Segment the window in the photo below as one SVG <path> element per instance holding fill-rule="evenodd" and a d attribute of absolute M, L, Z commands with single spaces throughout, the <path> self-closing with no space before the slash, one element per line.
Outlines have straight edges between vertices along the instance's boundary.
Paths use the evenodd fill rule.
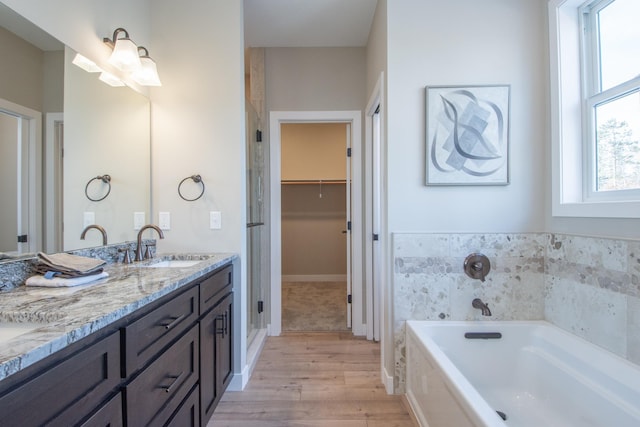
<path fill-rule="evenodd" d="M 564 0 L 550 0 L 550 19 L 553 159 L 553 216 L 640 217 L 640 25 L 640 1 L 636 0 Z"/>

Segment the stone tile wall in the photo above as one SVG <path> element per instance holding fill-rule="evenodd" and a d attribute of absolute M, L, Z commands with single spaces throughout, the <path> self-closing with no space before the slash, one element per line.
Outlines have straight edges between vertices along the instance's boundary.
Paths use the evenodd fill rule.
<path fill-rule="evenodd" d="M 395 388 L 397 393 L 404 393 L 405 360 L 404 320 L 546 320 L 634 362 L 640 363 L 640 242 L 543 233 L 497 234 L 394 234 L 393 239 L 394 270 L 393 274 L 395 353 Z M 490 258 L 492 268 L 485 282 L 470 278 L 463 272 L 463 263 L 466 256 L 474 252 L 481 252 Z M 480 311 L 471 307 L 471 301 L 477 297 L 488 303 L 493 315 L 489 318 L 481 316 Z"/>

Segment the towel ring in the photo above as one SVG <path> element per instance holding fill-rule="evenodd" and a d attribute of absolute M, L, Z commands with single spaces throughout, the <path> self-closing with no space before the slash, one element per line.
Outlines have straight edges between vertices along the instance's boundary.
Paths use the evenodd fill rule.
<path fill-rule="evenodd" d="M 85 194 L 87 198 L 91 201 L 97 202 L 100 201 L 104 200 L 110 193 L 111 189 L 111 179 L 110 175 L 106 174 L 104 175 L 95 177 L 88 181 L 88 182 L 85 187 Z M 91 183 L 96 180 L 100 180 L 108 186 L 106 194 L 102 197 L 93 199 L 95 198 L 90 197 L 88 193 L 88 189 Z"/>
<path fill-rule="evenodd" d="M 205 189 L 205 185 L 200 175 L 192 175 L 181 180 L 178 186 L 178 193 L 181 198 L 186 201 L 195 201 L 199 199 L 203 196 Z M 181 187 L 186 180 L 190 179 L 194 181 L 194 183 L 200 183 L 202 188 L 200 194 L 196 197 L 191 199 L 184 196 L 181 191 Z"/>

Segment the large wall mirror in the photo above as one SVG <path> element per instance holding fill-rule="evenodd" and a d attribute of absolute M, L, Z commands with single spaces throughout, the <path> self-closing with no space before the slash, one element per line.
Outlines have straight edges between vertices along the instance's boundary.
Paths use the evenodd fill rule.
<path fill-rule="evenodd" d="M 98 74 L 88 73 L 72 64 L 75 52 L 44 32 L 0 2 L 0 136 L 0 259 L 42 250 L 52 252 L 102 245 L 102 235 L 96 230 L 89 230 L 84 240 L 79 239 L 83 230 L 89 224 L 98 224 L 106 230 L 109 244 L 135 239 L 134 213 L 144 216 L 145 223 L 150 219 L 150 103 L 145 96 L 128 87 L 111 87 L 99 80 Z M 95 177 L 110 176 L 108 183 Z"/>

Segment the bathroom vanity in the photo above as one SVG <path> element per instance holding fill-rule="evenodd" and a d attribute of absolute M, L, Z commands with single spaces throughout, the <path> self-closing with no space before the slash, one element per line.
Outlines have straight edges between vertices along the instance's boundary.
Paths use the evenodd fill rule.
<path fill-rule="evenodd" d="M 29 322 L 33 329 L 0 343 L 0 425 L 41 426 L 142 426 L 153 425 L 192 426 L 206 425 L 232 377 L 233 343 L 233 254 L 192 256 L 190 261 L 163 259 L 129 265 L 109 265 L 106 270 L 111 276 L 100 282 L 76 288 L 18 288 L 0 295 L 0 326 Z"/>

